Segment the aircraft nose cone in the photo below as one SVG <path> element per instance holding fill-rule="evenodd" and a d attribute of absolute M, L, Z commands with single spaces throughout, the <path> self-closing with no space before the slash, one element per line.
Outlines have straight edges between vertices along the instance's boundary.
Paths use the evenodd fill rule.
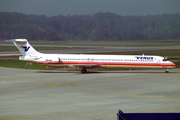
<path fill-rule="evenodd" d="M 176 64 L 172 62 L 171 61 L 171 66 L 174 67 L 176 67 Z"/>

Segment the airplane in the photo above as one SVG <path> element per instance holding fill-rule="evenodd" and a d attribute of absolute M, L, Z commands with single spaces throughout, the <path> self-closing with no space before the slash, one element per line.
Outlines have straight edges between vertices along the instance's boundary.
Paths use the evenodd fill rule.
<path fill-rule="evenodd" d="M 170 68 L 174 68 L 177 66 L 172 62 L 167 60 L 167 58 L 161 56 L 157 56 L 149 55 L 151 56 L 139 55 L 101 55 L 81 54 L 47 54 L 41 53 L 37 51 L 31 46 L 27 40 L 28 39 L 10 39 L 12 40 L 7 40 L 5 41 L 11 42 L 15 43 L 14 44 L 18 49 L 22 55 L 23 56 L 19 56 L 19 60 L 22 60 L 31 62 L 36 63 L 47 66 L 64 66 L 68 67 L 79 68 L 81 69 L 81 73 L 85 73 L 87 72 L 87 68 L 109 67 L 115 67 L 144 68 L 162 68 L 166 69 L 165 73 L 168 73 Z"/>

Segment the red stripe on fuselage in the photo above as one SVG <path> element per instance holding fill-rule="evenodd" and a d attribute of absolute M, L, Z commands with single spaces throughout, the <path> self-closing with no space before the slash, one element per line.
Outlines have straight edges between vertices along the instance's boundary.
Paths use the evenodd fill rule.
<path fill-rule="evenodd" d="M 103 67 L 104 66 L 110 66 L 114 67 L 112 66 L 117 67 L 115 66 L 119 67 L 117 66 L 124 67 L 122 66 L 129 67 L 127 66 L 132 67 L 166 67 L 164 68 L 169 67 L 175 67 L 175 64 L 171 63 L 146 63 L 140 62 L 142 63 L 138 62 L 85 62 L 69 61 L 56 62 L 50 61 L 40 61 L 39 64 L 48 65 L 59 65 L 57 64 L 62 65 L 93 65 L 91 64 L 96 65 L 98 65 Z"/>

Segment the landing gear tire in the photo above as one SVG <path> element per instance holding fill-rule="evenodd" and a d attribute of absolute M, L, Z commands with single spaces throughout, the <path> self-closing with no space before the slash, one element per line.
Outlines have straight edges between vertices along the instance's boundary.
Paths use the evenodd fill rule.
<path fill-rule="evenodd" d="M 165 73 L 169 73 L 169 69 L 166 69 Z"/>
<path fill-rule="evenodd" d="M 82 69 L 81 72 L 83 74 L 87 72 L 87 70 L 86 69 Z"/>

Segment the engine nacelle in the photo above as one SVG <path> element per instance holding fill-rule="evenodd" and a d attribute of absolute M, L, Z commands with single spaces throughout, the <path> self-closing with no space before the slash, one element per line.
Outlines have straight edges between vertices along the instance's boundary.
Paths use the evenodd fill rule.
<path fill-rule="evenodd" d="M 19 60 L 30 61 L 34 62 L 39 61 L 40 57 L 41 58 L 43 57 L 31 56 L 19 56 Z"/>

